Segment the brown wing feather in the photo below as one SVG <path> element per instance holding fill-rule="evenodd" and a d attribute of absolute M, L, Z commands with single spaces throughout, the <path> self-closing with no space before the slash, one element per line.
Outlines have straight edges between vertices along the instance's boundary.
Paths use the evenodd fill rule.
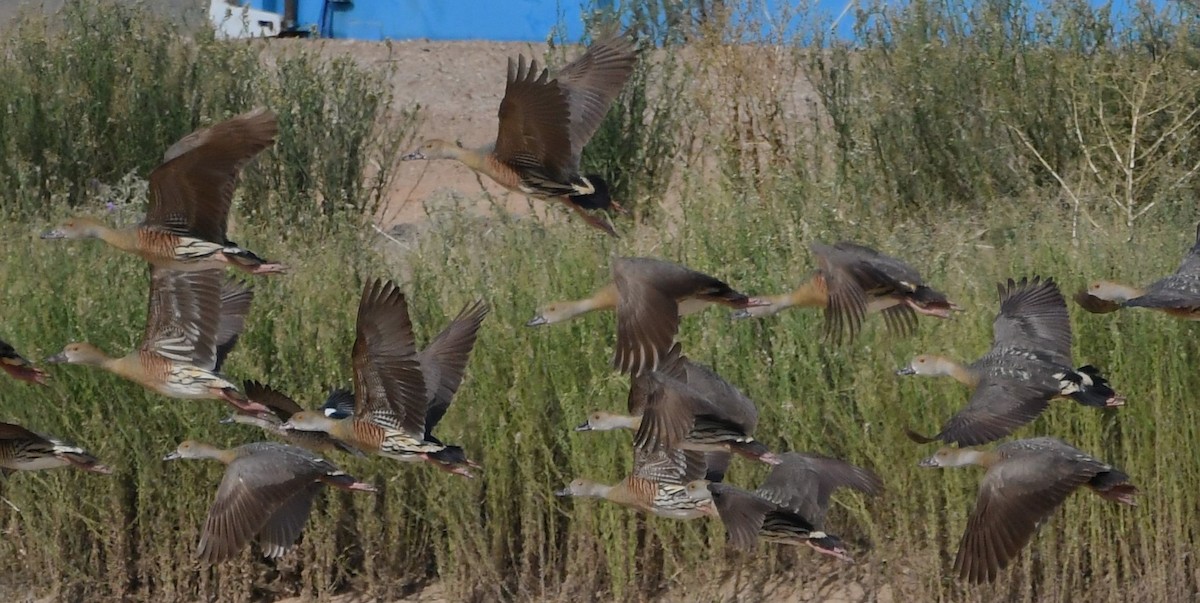
<path fill-rule="evenodd" d="M 0 440 L 28 440 L 39 443 L 51 444 L 51 442 L 44 437 L 21 426 L 15 424 L 0 422 Z"/>
<path fill-rule="evenodd" d="M 747 434 L 752 434 L 757 426 L 758 412 L 755 403 L 737 388 L 718 375 L 711 368 L 684 358 L 684 366 L 686 370 L 686 384 L 701 396 L 721 407 L 725 417 L 732 423 L 737 424 Z"/>
<path fill-rule="evenodd" d="M 299 449 L 279 444 L 257 443 L 239 448 L 239 457 L 228 465 L 207 518 L 197 550 L 197 556 L 210 563 L 217 563 L 235 556 L 252 538 L 260 532 L 274 513 L 290 499 L 322 475 L 321 467 L 311 459 L 309 454 Z"/>
<path fill-rule="evenodd" d="M 254 295 L 253 288 L 234 279 L 227 279 L 221 289 L 220 300 L 220 315 L 213 338 L 215 347 L 213 359 L 211 365 L 207 367 L 214 371 L 219 371 L 228 353 L 232 350 L 245 327 L 245 322 L 250 310 Z"/>
<path fill-rule="evenodd" d="M 754 494 L 726 484 L 714 483 L 708 485 L 715 506 L 727 532 L 727 542 L 736 548 L 744 550 L 753 550 L 758 542 L 758 537 L 767 514 L 776 508 L 775 504 Z"/>
<path fill-rule="evenodd" d="M 190 362 L 202 368 L 210 369 L 215 365 L 217 344 L 216 337 L 220 322 L 222 286 L 224 279 L 223 270 L 188 272 L 168 270 L 151 265 L 147 319 L 141 349 L 147 351 Z"/>
<path fill-rule="evenodd" d="M 516 61 L 509 59 L 506 91 L 498 112 L 499 126 L 494 152 L 499 160 L 517 169 L 532 169 L 542 172 L 551 179 L 558 181 L 570 176 L 568 166 L 571 150 L 569 133 L 570 111 L 566 93 L 556 82 L 548 79 L 548 72 L 540 68 L 536 60 L 527 62 L 521 54 Z"/>
<path fill-rule="evenodd" d="M 357 334 L 353 349 L 353 361 L 356 403 L 356 416 L 390 429 L 400 429 L 416 439 L 425 435 L 425 419 L 427 407 L 426 388 L 417 357 L 415 342 L 405 296 L 394 282 L 378 279 L 366 285 L 359 306 L 356 329 Z"/>
<path fill-rule="evenodd" d="M 426 393 L 429 404 L 425 418 L 427 436 L 446 413 L 463 378 L 470 354 L 475 344 L 478 331 L 490 308 L 483 300 L 467 306 L 417 355 L 426 388 Z"/>
<path fill-rule="evenodd" d="M 708 463 L 712 455 L 717 454 L 728 454 L 726 453 L 719 453 L 705 452 L 690 450 L 684 450 L 682 453 L 684 461 L 683 468 L 683 472 L 678 483 L 682 486 L 695 480 L 705 479 L 709 471 L 709 467 Z"/>
<path fill-rule="evenodd" d="M 636 60 L 633 43 L 627 34 L 616 33 L 593 43 L 584 54 L 563 68 L 557 75 L 556 80 L 565 91 L 569 106 L 572 168 L 577 170 L 579 158 L 583 148 L 596 132 L 610 107 L 632 73 Z"/>
<path fill-rule="evenodd" d="M 655 387 L 651 373 L 644 372 L 631 378 L 631 385 L 627 400 L 628 412 L 630 416 L 641 416 Z M 660 365 L 659 372 L 684 382 L 687 382 L 692 363 L 682 355 L 680 343 L 676 342 L 667 353 Z"/>
<path fill-rule="evenodd" d="M 615 259 L 612 265 L 613 283 L 618 292 L 617 314 L 618 328 L 614 365 L 622 371 L 636 375 L 645 370 L 656 370 L 661 359 L 671 346 L 678 329 L 679 319 L 678 301 L 690 297 L 721 301 L 733 305 L 744 304 L 748 298 L 732 289 L 729 285 L 718 279 L 673 263 L 649 258 L 627 257 Z"/>
<path fill-rule="evenodd" d="M 246 380 L 243 384 L 243 392 L 250 401 L 260 403 L 269 408 L 281 419 L 286 421 L 294 414 L 303 410 L 301 406 L 288 396 L 258 381 Z"/>
<path fill-rule="evenodd" d="M 322 482 L 312 482 L 296 493 L 279 506 L 267 520 L 260 533 L 260 543 L 265 557 L 272 558 L 281 557 L 292 548 L 302 532 L 311 512 L 313 500 L 323 487 Z"/>
<path fill-rule="evenodd" d="M 685 471 L 687 461 L 682 450 L 668 449 L 653 451 L 635 450 L 633 471 L 631 475 L 639 479 L 646 480 L 658 483 L 683 484 L 682 477 Z"/>
<path fill-rule="evenodd" d="M 844 340 L 849 341 L 855 338 L 867 313 L 867 296 L 860 280 L 856 278 L 854 268 L 862 264 L 846 260 L 844 254 L 829 246 L 815 243 L 809 246 L 818 263 L 820 274 L 824 279 L 828 296 L 828 302 L 825 309 L 825 335 L 833 343 L 840 343 Z"/>
<path fill-rule="evenodd" d="M 228 215 L 239 172 L 250 159 L 273 143 L 278 132 L 275 114 L 267 109 L 258 109 L 190 134 L 168 149 L 163 163 L 151 173 L 149 187 L 150 202 L 144 224 L 180 230 L 202 239 L 225 244 Z"/>
<path fill-rule="evenodd" d="M 917 325 L 917 316 L 915 311 L 911 307 L 906 304 L 899 304 L 886 308 L 881 312 L 888 330 L 895 336 L 904 337 L 912 335 L 916 331 Z"/>
<path fill-rule="evenodd" d="M 619 292 L 617 307 L 617 337 L 613 363 L 619 370 L 636 376 L 647 370 L 654 370 L 658 365 L 660 357 L 671 347 L 678 330 L 679 320 L 677 298 L 651 281 L 635 276 L 629 277 L 624 271 L 614 270 L 614 280 Z"/>
<path fill-rule="evenodd" d="M 700 410 L 700 401 L 686 389 L 686 385 L 658 373 L 651 373 L 653 388 L 651 392 L 638 429 L 634 436 L 634 446 L 640 450 L 655 451 L 678 448 L 695 426 L 696 416 Z"/>

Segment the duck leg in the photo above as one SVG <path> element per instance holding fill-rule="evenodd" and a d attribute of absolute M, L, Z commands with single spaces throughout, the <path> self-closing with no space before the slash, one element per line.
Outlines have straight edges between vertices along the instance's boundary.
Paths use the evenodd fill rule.
<path fill-rule="evenodd" d="M 283 263 L 269 262 L 248 251 L 237 247 L 230 247 L 218 253 L 221 260 L 233 267 L 251 274 L 282 274 L 287 272 L 288 268 Z"/>
<path fill-rule="evenodd" d="M 810 539 L 804 542 L 814 550 L 819 553 L 830 556 L 849 563 L 854 563 L 853 559 L 847 555 L 842 547 L 838 546 L 828 546 L 826 542 L 816 542 Z M 832 539 L 822 537 L 821 541 L 827 541 Z"/>
<path fill-rule="evenodd" d="M 588 213 L 586 209 L 572 202 L 569 197 L 559 197 L 563 203 L 579 214 L 586 223 L 593 227 L 603 231 L 614 237 L 619 237 L 611 223 L 606 219 L 601 219 Z"/>
<path fill-rule="evenodd" d="M 953 311 L 961 311 L 962 309 L 954 303 L 950 302 L 945 305 L 922 305 L 907 297 L 904 300 L 906 304 L 919 314 L 945 319 L 950 318 Z"/>
<path fill-rule="evenodd" d="M 42 370 L 27 363 L 21 364 L 10 362 L 9 358 L 0 359 L 0 367 L 11 376 L 16 379 L 45 386 L 48 376 L 48 374 Z"/>
<path fill-rule="evenodd" d="M 257 414 L 272 415 L 271 410 L 263 404 L 251 401 L 243 394 L 237 390 L 231 387 L 223 388 L 215 388 L 209 388 L 214 396 L 220 399 L 224 400 L 236 409 L 246 414 Z"/>

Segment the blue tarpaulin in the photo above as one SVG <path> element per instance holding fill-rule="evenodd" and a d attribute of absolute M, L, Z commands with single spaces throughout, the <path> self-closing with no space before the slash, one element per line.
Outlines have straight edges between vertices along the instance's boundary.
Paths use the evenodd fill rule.
<path fill-rule="evenodd" d="M 297 29 L 314 32 L 322 37 L 370 40 L 423 38 L 446 40 L 479 39 L 502 41 L 545 41 L 550 33 L 561 21 L 567 39 L 579 39 L 583 32 L 582 14 L 585 2 L 543 0 L 297 0 Z M 254 8 L 283 14 L 285 0 L 251 0 L 248 4 Z"/>

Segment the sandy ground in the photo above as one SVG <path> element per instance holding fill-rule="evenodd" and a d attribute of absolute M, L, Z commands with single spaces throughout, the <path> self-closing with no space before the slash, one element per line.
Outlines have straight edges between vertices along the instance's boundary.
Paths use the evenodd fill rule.
<path fill-rule="evenodd" d="M 861 586 L 851 583 L 813 581 L 803 588 L 796 588 L 796 581 L 782 578 L 761 586 L 761 591 L 747 588 L 739 590 L 733 581 L 729 581 L 720 590 L 717 601 L 739 602 L 759 600 L 760 593 L 773 603 L 854 603 L 866 600 L 866 592 Z M 440 584 L 435 583 L 408 597 L 396 600 L 390 603 L 448 603 L 450 599 Z M 369 599 L 349 594 L 334 597 L 330 603 L 368 603 Z M 872 600 L 876 603 L 894 603 L 892 591 L 886 587 Z M 685 603 L 693 599 L 668 594 L 659 600 L 665 603 Z M 274 603 L 311 603 L 306 598 L 295 597 L 279 600 Z"/>

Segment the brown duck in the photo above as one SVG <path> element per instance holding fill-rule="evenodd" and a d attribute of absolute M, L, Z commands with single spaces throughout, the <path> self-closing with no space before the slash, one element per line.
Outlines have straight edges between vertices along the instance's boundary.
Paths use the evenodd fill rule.
<path fill-rule="evenodd" d="M 71 466 L 88 471 L 103 474 L 109 474 L 113 471 L 84 449 L 52 436 L 36 433 L 16 424 L 0 422 L 0 474 L 7 475 L 15 471 L 32 471 Z"/>
<path fill-rule="evenodd" d="M 589 215 L 586 210 L 599 209 L 624 210 L 609 197 L 608 185 L 597 175 L 579 175 L 579 166 L 582 150 L 598 129 L 606 113 L 632 73 L 636 59 L 633 43 L 626 34 L 616 34 L 597 41 L 580 57 L 565 67 L 553 78 L 533 60 L 527 62 L 523 56 L 508 61 L 507 85 L 499 111 L 499 130 L 494 143 L 474 150 L 439 139 L 426 140 L 417 150 L 403 156 L 402 160 L 455 159 L 475 171 L 483 174 L 510 190 L 541 199 L 557 199 L 578 213 L 590 225 L 616 236 L 616 232 L 608 222 Z"/>
<path fill-rule="evenodd" d="M 664 450 L 655 452 L 634 451 L 634 471 L 623 480 L 613 485 L 602 484 L 585 478 L 576 478 L 565 488 L 554 493 L 561 497 L 600 498 L 641 512 L 672 519 L 687 520 L 715 514 L 710 501 L 698 500 L 687 495 L 685 485 L 690 481 L 702 478 L 707 472 L 704 454 L 699 452 L 676 450 Z"/>
<path fill-rule="evenodd" d="M 847 561 L 852 561 L 839 538 L 822 530 L 832 493 L 839 488 L 851 488 L 869 495 L 876 495 L 883 489 L 882 481 L 872 472 L 838 459 L 796 452 L 780 454 L 780 461 L 757 490 L 749 492 L 731 485 L 698 480 L 686 485 L 688 495 L 699 500 L 711 500 L 726 529 L 728 543 L 743 550 L 753 550 L 760 539 L 776 543 L 793 545 L 806 544 L 818 552 Z"/>
<path fill-rule="evenodd" d="M 70 218 L 41 236 L 45 239 L 77 239 L 98 238 L 116 248 L 139 256 L 157 267 L 180 271 L 202 271 L 230 266 L 252 274 L 272 274 L 286 271 L 283 265 L 266 261 L 228 239 L 226 235 L 228 217 L 238 176 L 244 165 L 274 142 L 278 129 L 275 113 L 260 108 L 190 134 L 174 144 L 166 152 L 163 163 L 149 175 L 149 209 L 142 222 L 130 228 L 114 229 L 94 219 L 81 216 Z"/>
<path fill-rule="evenodd" d="M 251 413 L 270 413 L 267 407 L 251 401 L 231 382 L 219 374 L 220 368 L 244 327 L 253 296 L 251 288 L 232 280 L 227 280 L 222 270 L 183 272 L 151 266 L 149 302 L 145 329 L 140 348 L 120 358 L 112 358 L 92 344 L 76 342 L 66 345 L 61 353 L 46 360 L 52 363 L 65 362 L 99 367 L 167 397 L 189 399 L 222 399 L 240 411 Z"/>
<path fill-rule="evenodd" d="M 903 261 L 865 246 L 843 241 L 831 246 L 813 243 L 810 247 L 818 263 L 818 270 L 797 288 L 786 294 L 762 297 L 769 304 L 735 311 L 732 316 L 738 318 L 770 316 L 791 307 L 812 307 L 825 309 L 824 329 L 826 337 L 836 343 L 844 339 L 851 340 L 857 335 L 868 313 L 881 312 L 891 333 L 903 336 L 915 332 L 918 314 L 949 319 L 951 311 L 960 309 L 942 293 L 926 285 L 918 271 Z"/>
<path fill-rule="evenodd" d="M 778 457 L 751 435 L 757 423 L 758 411 L 753 401 L 738 392 L 714 374 L 699 377 L 702 367 L 694 366 L 691 371 L 693 378 L 689 377 L 686 358 L 682 356 L 679 343 L 675 343 L 658 370 L 635 377 L 645 389 L 645 400 L 639 417 L 614 421 L 612 416 L 598 415 L 597 427 L 603 429 L 626 425 L 635 429 L 634 447 L 644 452 L 665 452 L 675 449 L 736 454 L 769 464 L 778 464 Z M 588 423 L 581 427 L 592 428 L 591 418 Z"/>
<path fill-rule="evenodd" d="M 612 282 L 584 300 L 555 302 L 543 307 L 526 326 L 535 326 L 559 323 L 591 311 L 616 308 L 617 316 L 617 338 L 613 364 L 621 371 L 635 375 L 654 369 L 673 344 L 681 316 L 702 310 L 711 304 L 720 304 L 736 308 L 743 308 L 767 303 L 737 291 L 721 280 L 676 264 L 651 258 L 624 257 L 614 259 L 612 265 Z"/>
<path fill-rule="evenodd" d="M 954 568 L 961 578 L 974 582 L 993 581 L 1026 544 L 1039 526 L 1077 487 L 1086 486 L 1106 500 L 1133 506 L 1138 490 L 1124 473 L 1055 438 L 1041 437 L 1004 443 L 989 451 L 944 448 L 919 463 L 924 467 L 956 467 L 974 464 L 987 469 L 980 483 L 977 502 L 970 516 L 956 556 Z"/>
<path fill-rule="evenodd" d="M 376 491 L 372 485 L 357 480 L 324 459 L 304 449 L 274 442 L 257 442 L 226 450 L 195 441 L 184 441 L 162 460 L 191 459 L 211 459 L 220 461 L 227 466 L 204 525 L 195 556 L 208 563 L 219 563 L 235 556 L 257 535 L 265 557 L 276 558 L 285 555 L 294 545 L 308 519 L 314 498 L 324 484 L 352 491 Z"/>
<path fill-rule="evenodd" d="M 1110 281 L 1094 281 L 1084 290 L 1077 293 L 1075 299 L 1080 306 L 1092 313 L 1108 313 L 1124 307 L 1140 307 L 1159 311 L 1174 317 L 1186 320 L 1200 320 L 1200 225 L 1198 225 L 1195 242 L 1174 273 L 1156 281 L 1142 289 Z"/>
<path fill-rule="evenodd" d="M 379 279 L 366 285 L 360 302 L 353 351 L 354 391 L 355 402 L 352 416 L 343 417 L 318 411 L 299 411 L 283 424 L 284 429 L 324 432 L 356 449 L 406 462 L 427 462 L 439 469 L 467 477 L 473 477 L 469 469 L 479 466 L 468 460 L 460 447 L 444 445 L 431 432 L 447 410 L 461 380 L 480 325 L 489 308 L 482 301 L 467 307 L 418 355 L 405 296 L 394 282 Z"/>
<path fill-rule="evenodd" d="M 1074 370 L 1071 358 L 1072 334 L 1065 301 L 1053 280 L 1036 278 L 998 284 L 1000 310 L 993 324 L 994 338 L 992 349 L 969 366 L 935 355 L 919 355 L 897 373 L 903 375 L 950 376 L 973 389 L 968 405 L 946 422 L 939 433 L 931 437 L 909 432 L 910 437 L 919 442 L 940 441 L 962 445 L 977 445 L 1005 437 L 1041 414 L 1054 398 L 1071 398 L 1083 405 L 1100 408 L 1119 406 L 1125 401 L 1112 390 L 1096 368 L 1089 365 Z"/>

